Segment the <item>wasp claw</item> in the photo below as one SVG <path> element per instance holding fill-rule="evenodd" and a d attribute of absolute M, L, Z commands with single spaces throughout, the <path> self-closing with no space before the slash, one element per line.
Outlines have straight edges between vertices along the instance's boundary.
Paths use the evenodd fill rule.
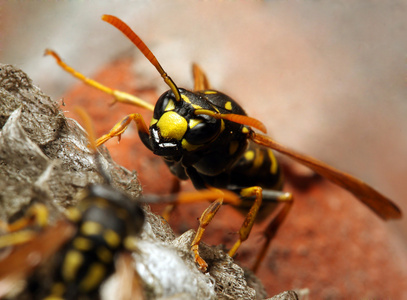
<path fill-rule="evenodd" d="M 207 271 L 208 265 L 205 261 L 205 260 L 200 257 L 198 250 L 198 245 L 194 245 L 191 249 L 194 253 L 194 257 L 195 262 L 199 265 L 199 270 L 204 273 L 208 272 Z"/>

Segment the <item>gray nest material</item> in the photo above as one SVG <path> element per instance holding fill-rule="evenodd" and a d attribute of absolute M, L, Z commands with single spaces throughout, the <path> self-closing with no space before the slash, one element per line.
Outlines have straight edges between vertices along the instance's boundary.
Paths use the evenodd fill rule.
<path fill-rule="evenodd" d="M 25 73 L 9 65 L 0 65 L 0 219 L 9 221 L 14 217 L 22 215 L 27 207 L 34 201 L 44 203 L 51 211 L 51 222 L 63 217 L 61 213 L 68 207 L 77 203 L 77 194 L 90 183 L 100 183 L 104 181 L 97 169 L 92 152 L 87 148 L 88 140 L 86 133 L 73 119 L 66 119 L 57 102 L 42 93 L 40 89 L 33 85 Z M 137 242 L 138 251 L 132 253 L 132 263 L 142 283 L 143 291 L 146 299 L 264 299 L 266 294 L 259 280 L 252 274 L 244 271 L 219 247 L 210 247 L 202 244 L 201 250 L 203 258 L 209 263 L 209 273 L 203 274 L 197 269 L 189 246 L 195 232 L 189 231 L 177 238 L 166 222 L 160 217 L 155 215 L 145 206 L 147 220 L 141 237 Z M 111 180 L 112 185 L 128 194 L 134 201 L 138 201 L 142 190 L 135 174 L 118 165 L 111 159 L 107 150 L 102 146 L 100 158 L 103 167 Z M 102 299 L 113 299 L 119 288 L 119 277 L 115 274 L 108 279 L 101 289 Z M 296 294 L 289 293 L 279 299 L 296 299 Z"/>

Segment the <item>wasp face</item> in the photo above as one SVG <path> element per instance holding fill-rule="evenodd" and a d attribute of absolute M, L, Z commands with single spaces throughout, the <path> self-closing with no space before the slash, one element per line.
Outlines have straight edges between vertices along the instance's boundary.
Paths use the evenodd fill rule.
<path fill-rule="evenodd" d="M 152 121 L 150 125 L 150 136 L 153 152 L 157 155 L 168 157 L 177 160 L 186 152 L 190 152 L 202 148 L 214 140 L 219 134 L 221 130 L 221 121 L 205 114 L 195 115 L 194 110 L 200 108 L 209 109 L 213 109 L 204 98 L 183 89 L 179 89 L 182 100 L 177 102 L 172 91 L 168 91 L 161 96 L 156 104 Z"/>

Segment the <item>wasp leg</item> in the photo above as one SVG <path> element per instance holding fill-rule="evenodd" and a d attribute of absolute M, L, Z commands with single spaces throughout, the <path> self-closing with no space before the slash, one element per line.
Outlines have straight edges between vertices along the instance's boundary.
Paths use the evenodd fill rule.
<path fill-rule="evenodd" d="M 193 75 L 194 83 L 194 91 L 199 91 L 206 90 L 210 89 L 210 84 L 207 78 L 207 77 L 203 71 L 198 65 L 194 63 L 192 66 Z"/>
<path fill-rule="evenodd" d="M 285 219 L 292 207 L 293 202 L 292 193 L 287 193 L 272 191 L 274 193 L 281 193 L 281 196 L 275 201 L 283 201 L 283 207 L 278 213 L 270 222 L 264 232 L 266 240 L 258 254 L 252 269 L 253 272 L 256 272 L 266 253 L 271 241 L 274 237 L 277 231 Z"/>
<path fill-rule="evenodd" d="M 239 238 L 238 240 L 229 251 L 229 256 L 233 257 L 243 241 L 245 241 L 248 237 L 254 224 L 255 219 L 262 202 L 262 188 L 257 186 L 245 188 L 240 191 L 241 197 L 246 198 L 250 197 L 255 196 L 255 199 L 239 231 Z"/>
<path fill-rule="evenodd" d="M 100 83 L 85 76 L 68 65 L 64 62 L 62 60 L 57 53 L 51 50 L 46 49 L 44 55 L 50 55 L 54 57 L 60 67 L 73 76 L 77 78 L 86 84 L 95 88 L 114 97 L 116 103 L 117 102 L 125 103 L 129 104 L 148 109 L 148 110 L 152 111 L 154 110 L 154 106 L 135 96 L 121 91 L 110 88 Z"/>
<path fill-rule="evenodd" d="M 202 239 L 203 234 L 206 228 L 216 214 L 223 203 L 223 202 L 231 204 L 237 206 L 241 204 L 241 199 L 234 193 L 230 191 L 211 188 L 210 189 L 187 193 L 181 193 L 178 197 L 177 203 L 184 203 L 197 202 L 201 200 L 212 201 L 214 202 L 204 211 L 199 220 L 199 226 L 197 232 L 193 241 L 191 244 L 191 249 L 194 253 L 195 261 L 199 266 L 199 267 L 202 272 L 206 272 L 208 265 L 201 257 L 199 253 L 199 245 Z"/>
<path fill-rule="evenodd" d="M 253 187 L 245 188 L 240 191 L 241 197 L 246 198 L 250 198 L 255 196 L 254 202 L 251 207 L 239 231 L 239 238 L 238 240 L 229 251 L 229 255 L 233 257 L 242 243 L 249 237 L 250 233 L 255 221 L 257 213 L 263 201 L 263 197 L 265 201 L 282 202 L 292 203 L 292 197 L 290 193 L 268 190 L 262 190 L 262 188 L 257 186 Z M 276 227 L 269 230 L 274 230 L 268 240 L 268 235 L 266 235 L 267 239 L 267 244 L 264 249 L 264 253 L 272 238 L 288 212 L 289 208 L 285 214 L 281 214 L 282 219 L 279 218 L 280 214 L 275 218 L 280 221 L 275 223 Z M 281 211 L 285 211 L 284 209 Z"/>
<path fill-rule="evenodd" d="M 194 203 L 212 201 L 211 205 L 204 211 L 199 220 L 200 224 L 195 237 L 191 245 L 191 249 L 195 255 L 195 260 L 198 264 L 201 271 L 206 272 L 208 265 L 199 255 L 199 245 L 203 235 L 204 231 L 219 209 L 223 202 L 236 206 L 240 206 L 243 202 L 237 194 L 228 190 L 225 190 L 213 188 L 209 188 L 207 189 L 190 192 L 183 192 L 178 194 L 162 195 L 159 196 L 155 195 L 143 195 L 143 201 L 147 203 L 161 203 L 165 202 L 179 204 Z"/>
<path fill-rule="evenodd" d="M 116 136 L 118 137 L 120 142 L 121 135 L 127 128 L 129 124 L 133 121 L 136 123 L 139 135 L 144 144 L 150 149 L 150 146 L 148 141 L 149 137 L 149 131 L 147 126 L 143 118 L 140 114 L 136 113 L 128 115 L 124 118 L 113 127 L 108 134 L 106 134 L 101 137 L 96 141 L 96 145 L 99 146 L 103 144 L 110 139 Z"/>
<path fill-rule="evenodd" d="M 216 200 L 204 211 L 199 220 L 199 226 L 197 232 L 193 241 L 191 244 L 191 250 L 193 251 L 195 258 L 195 262 L 199 265 L 201 272 L 206 272 L 208 265 L 199 255 L 199 245 L 202 238 L 204 232 L 206 228 L 217 212 L 223 203 L 223 197 Z"/>
<path fill-rule="evenodd" d="M 48 210 L 45 205 L 37 203 L 30 207 L 27 211 L 25 216 L 21 218 L 10 224 L 1 223 L 0 226 L 8 233 L 0 237 L 0 249 L 6 247 L 24 243 L 32 239 L 37 233 L 35 229 L 27 229 L 28 226 L 37 226 L 41 228 L 45 227 L 48 223 Z"/>

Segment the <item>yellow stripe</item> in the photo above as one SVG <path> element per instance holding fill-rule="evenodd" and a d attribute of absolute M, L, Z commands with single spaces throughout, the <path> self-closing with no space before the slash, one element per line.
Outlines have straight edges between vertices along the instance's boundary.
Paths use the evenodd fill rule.
<path fill-rule="evenodd" d="M 69 207 L 65 212 L 66 217 L 71 221 L 76 223 L 80 221 L 82 216 L 81 211 L 76 207 Z"/>
<path fill-rule="evenodd" d="M 273 152 L 269 149 L 267 149 L 268 151 L 268 155 L 269 157 L 271 162 L 270 171 L 272 174 L 276 174 L 278 165 L 276 158 Z"/>
<path fill-rule="evenodd" d="M 248 134 L 249 133 L 249 129 L 245 126 L 244 126 L 241 131 L 242 131 L 243 134 Z"/>
<path fill-rule="evenodd" d="M 174 102 L 171 100 L 170 99 L 167 105 L 164 110 L 165 111 L 167 111 L 174 110 L 175 106 Z"/>
<path fill-rule="evenodd" d="M 83 254 L 76 250 L 69 250 L 66 255 L 63 263 L 62 270 L 62 275 L 65 281 L 71 281 L 75 280 L 77 273 L 78 270 L 82 264 L 84 260 Z"/>
<path fill-rule="evenodd" d="M 103 236 L 106 242 L 113 248 L 117 248 L 119 245 L 121 240 L 119 235 L 114 231 L 110 229 L 107 229 L 103 234 Z"/>
<path fill-rule="evenodd" d="M 190 103 L 191 103 L 189 99 L 186 95 L 182 94 L 181 97 L 185 102 Z"/>
<path fill-rule="evenodd" d="M 93 242 L 89 239 L 82 237 L 78 236 L 80 237 L 76 237 L 73 241 L 73 245 L 77 250 L 82 251 L 87 251 L 91 249 L 93 245 Z"/>
<path fill-rule="evenodd" d="M 261 149 L 256 148 L 255 151 L 255 156 L 252 169 L 258 169 L 262 164 L 264 160 L 264 156 L 262 151 L 259 150 Z"/>
<path fill-rule="evenodd" d="M 211 90 L 207 90 L 203 92 L 206 94 L 216 94 L 219 92 Z"/>
<path fill-rule="evenodd" d="M 113 256 L 112 252 L 108 249 L 104 247 L 98 247 L 96 251 L 96 253 L 98 257 L 102 262 L 106 263 L 110 263 L 112 260 Z"/>
<path fill-rule="evenodd" d="M 226 102 L 224 107 L 226 108 L 224 109 L 231 110 L 232 110 L 232 105 L 231 101 L 228 101 Z"/>
<path fill-rule="evenodd" d="M 201 120 L 203 119 L 190 119 L 189 123 L 189 127 L 190 129 L 194 127 L 203 121 Z"/>
<path fill-rule="evenodd" d="M 193 151 L 201 147 L 203 145 L 193 145 L 189 143 L 186 139 L 182 139 L 181 146 L 182 144 L 182 148 L 188 151 Z"/>
<path fill-rule="evenodd" d="M 158 120 L 154 118 L 153 117 L 150 123 L 150 127 L 151 126 L 158 122 Z"/>
<path fill-rule="evenodd" d="M 93 263 L 90 267 L 86 276 L 81 282 L 80 284 L 80 288 L 85 291 L 90 291 L 94 289 L 100 285 L 106 275 L 106 269 L 104 265 L 100 263 Z"/>
<path fill-rule="evenodd" d="M 91 221 L 87 221 L 81 225 L 81 232 L 85 235 L 97 235 L 101 233 L 102 231 L 102 225 L 98 223 Z"/>
<path fill-rule="evenodd" d="M 255 155 L 254 156 L 254 152 L 255 151 L 249 150 L 245 152 L 244 155 L 244 156 L 247 161 L 251 161 L 253 160 Z"/>

